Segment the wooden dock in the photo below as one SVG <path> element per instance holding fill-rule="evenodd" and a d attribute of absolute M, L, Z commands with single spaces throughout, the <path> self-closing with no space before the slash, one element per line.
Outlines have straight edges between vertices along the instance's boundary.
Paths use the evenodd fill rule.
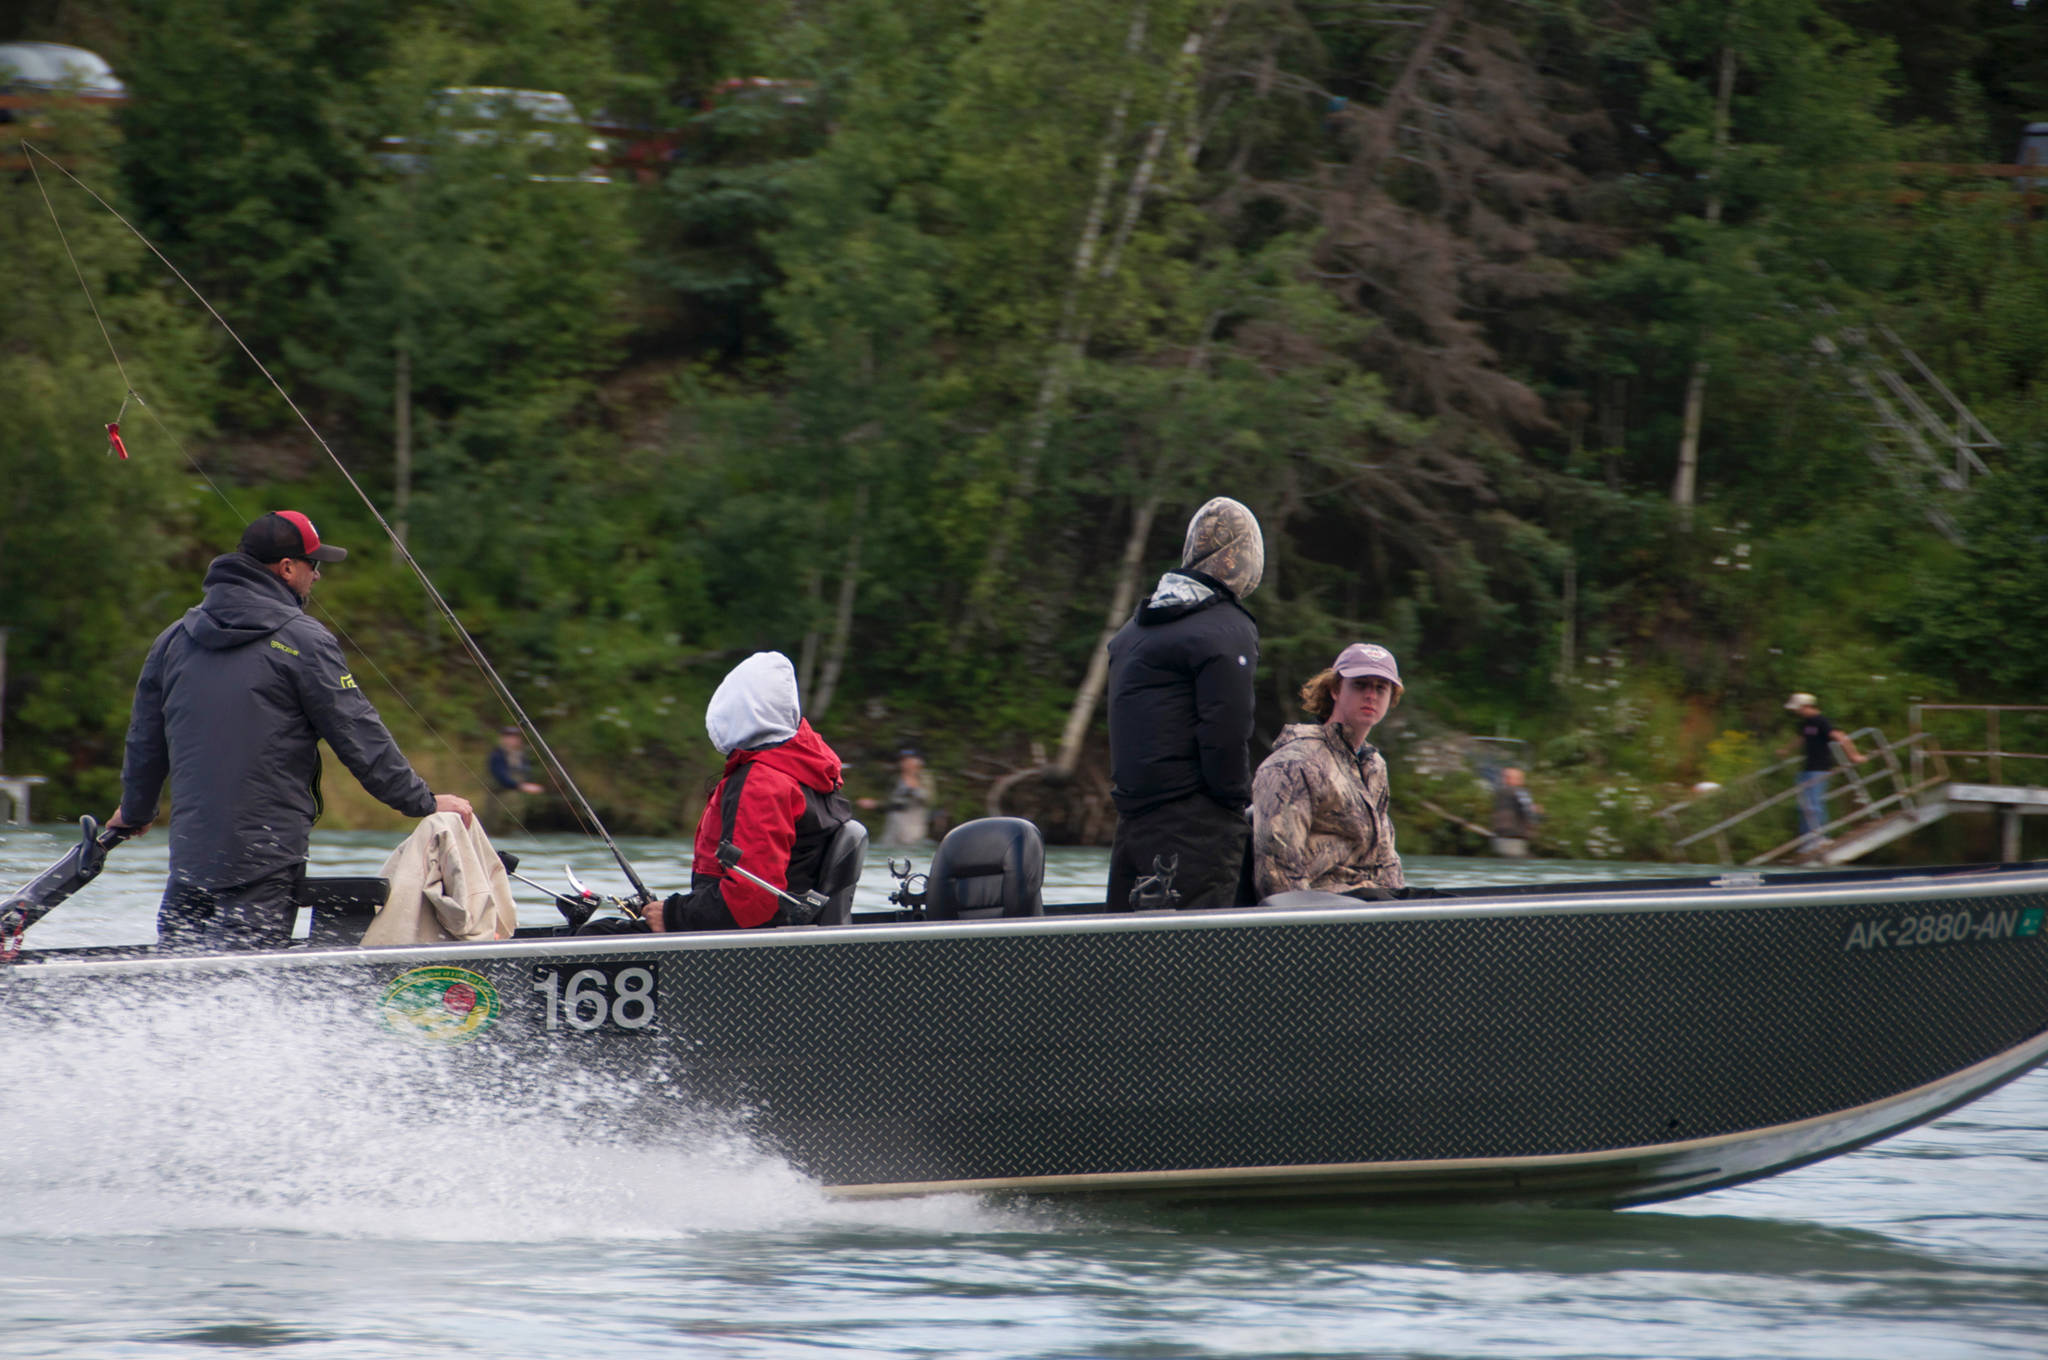
<path fill-rule="evenodd" d="M 2021 816 L 2048 813 L 2048 788 L 1953 781 L 1936 787 L 1910 805 L 1886 816 L 1842 829 L 1832 842 L 1818 851 L 1786 855 L 1783 862 L 1818 865 L 1850 864 L 1867 853 L 1953 814 L 1988 813 L 1998 816 L 2000 828 L 2000 862 L 2011 863 L 2021 860 Z"/>

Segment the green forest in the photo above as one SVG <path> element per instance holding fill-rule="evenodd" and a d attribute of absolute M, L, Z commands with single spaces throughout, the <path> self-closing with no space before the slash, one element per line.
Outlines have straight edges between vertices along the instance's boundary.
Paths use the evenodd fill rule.
<path fill-rule="evenodd" d="M 729 666 L 759 648 L 796 660 L 809 717 L 848 762 L 850 793 L 885 793 L 898 747 L 920 747 L 956 822 L 1000 804 L 1038 819 L 1053 841 L 1105 842 L 1111 829 L 1099 659 L 1106 636 L 1178 553 L 1187 515 L 1214 494 L 1251 505 L 1265 530 L 1259 742 L 1300 716 L 1293 692 L 1352 640 L 1392 647 L 1408 689 L 1383 737 L 1405 852 L 1473 853 L 1489 797 L 1475 770 L 1511 750 L 1547 811 L 1541 853 L 1650 860 L 1673 853 L 1660 808 L 1768 765 L 1789 737 L 1786 692 L 1812 690 L 1838 725 L 1904 741 L 1912 704 L 2034 705 L 2048 688 L 2048 184 L 2010 173 L 2027 123 L 2048 119 L 2048 5 L 2002 0 L 789 0 L 25 0 L 0 39 L 66 42 L 103 55 L 129 89 L 125 103 L 15 110 L 0 157 L 0 483 L 5 772 L 41 775 L 39 821 L 112 809 L 133 679 L 152 637 L 196 600 L 203 567 L 261 510 L 299 508 L 351 553 L 313 596 L 380 710 L 436 788 L 474 793 L 504 707 L 355 490 L 392 524 L 613 832 L 670 836 L 691 824 L 715 767 L 702 705 Z M 468 86 L 559 91 L 610 141 L 600 174 L 537 175 L 522 139 L 440 136 L 434 92 Z M 328 779 L 327 827 L 392 824 L 346 777 Z M 2003 750 L 2048 753 L 2048 721 L 2006 713 Z M 1951 857 L 1973 851 L 1962 826 L 1891 853 Z M 1943 713 L 1958 748 L 1985 738 L 1971 713 Z M 1911 425 L 1906 384 L 1956 437 Z M 1738 855 L 1791 828 L 1791 807 L 1734 847 Z"/>

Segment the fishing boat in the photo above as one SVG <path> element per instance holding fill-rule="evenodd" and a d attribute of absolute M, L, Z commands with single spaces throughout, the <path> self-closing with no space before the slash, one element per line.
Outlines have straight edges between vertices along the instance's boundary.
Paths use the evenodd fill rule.
<path fill-rule="evenodd" d="M 1693 1195 L 1834 1156 L 1926 1122 L 2011 1080 L 2048 1058 L 2048 863 L 1468 888 L 1424 899 L 1373 902 L 1292 892 L 1250 908 L 1105 912 L 1100 903 L 1042 904 L 1042 843 L 1029 821 L 996 817 L 956 827 L 934 854 L 925 886 L 885 912 L 851 909 L 851 839 L 818 924 L 695 936 L 528 931 L 504 942 L 375 948 L 353 946 L 378 880 L 318 888 L 309 938 L 281 952 L 173 957 L 136 949 L 24 949 L 0 971 L 0 1004 L 15 1035 L 33 1024 L 98 1023 L 155 999 L 203 998 L 214 1009 L 288 996 L 295 1011 L 427 1083 L 515 1072 L 525 1099 L 576 1082 L 624 1093 L 650 1139 L 713 1122 L 741 1132 L 843 1197 L 1005 1192 L 1187 1199 L 1300 1196 L 1624 1206 Z"/>
<path fill-rule="evenodd" d="M 1029 821 L 990 817 L 955 828 L 889 912 L 851 909 L 866 835 L 852 822 L 792 927 L 695 935 L 528 929 L 499 942 L 365 948 L 358 941 L 386 886 L 379 880 L 310 881 L 307 939 L 289 949 L 195 957 L 141 949 L 20 947 L 37 914 L 89 881 L 121 833 L 86 824 L 73 853 L 0 909 L 0 1011 L 13 1044 L 33 1043 L 39 1026 L 133 1042 L 135 1016 L 169 1011 L 257 1032 L 311 1022 L 337 1041 L 321 1060 L 367 1055 L 425 1093 L 472 1085 L 519 1104 L 605 1096 L 608 1125 L 655 1140 L 733 1129 L 846 1197 L 982 1192 L 1156 1196 L 1307 1196 L 1628 1205 L 1670 1199 L 1779 1172 L 1923 1124 L 2048 1058 L 2048 864 L 1478 888 L 1388 902 L 1294 892 L 1242 909 L 1105 911 L 1102 903 L 1042 903 L 1043 842 Z M 319 431 L 263 371 L 377 522 L 578 811 L 611 847 L 639 905 L 653 900 L 487 657 Z M 206 1038 L 175 1026 L 143 1038 L 176 1059 Z M 577 888 L 557 899 L 574 926 L 595 896 Z M 252 361 L 247 344 L 185 283 Z"/>

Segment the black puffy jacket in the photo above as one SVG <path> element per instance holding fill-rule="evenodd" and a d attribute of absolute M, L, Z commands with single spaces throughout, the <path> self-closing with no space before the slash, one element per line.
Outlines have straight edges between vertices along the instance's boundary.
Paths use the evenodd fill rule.
<path fill-rule="evenodd" d="M 318 802 L 321 739 L 370 793 L 403 814 L 421 818 L 434 812 L 435 795 L 411 766 L 352 676 L 330 631 L 304 613 L 294 591 L 250 556 L 235 551 L 215 558 L 206 574 L 204 600 L 155 639 L 137 683 L 124 759 L 122 811 L 131 824 L 154 819 L 166 777 L 171 787 L 170 863 L 172 880 L 212 888 L 232 887 L 306 860 Z"/>
<path fill-rule="evenodd" d="M 1199 572 L 1185 569 L 1167 572 L 1152 595 L 1109 644 L 1108 713 L 1114 801 L 1120 815 L 1133 816 L 1200 792 L 1232 810 L 1248 806 L 1251 794 L 1249 742 L 1253 727 L 1254 677 L 1258 660 L 1258 624 L 1226 587 Z"/>

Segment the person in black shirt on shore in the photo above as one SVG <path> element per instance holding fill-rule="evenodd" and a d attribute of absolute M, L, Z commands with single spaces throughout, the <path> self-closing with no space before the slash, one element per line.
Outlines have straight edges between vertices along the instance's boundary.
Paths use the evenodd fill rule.
<path fill-rule="evenodd" d="M 1797 788 L 1803 850 L 1823 849 L 1827 843 L 1820 832 L 1828 820 L 1825 808 L 1825 787 L 1836 763 L 1833 748 L 1838 745 L 1853 763 L 1861 764 L 1867 758 L 1857 750 L 1851 738 L 1823 715 L 1813 694 L 1795 691 L 1783 706 L 1798 719 L 1799 739 L 1779 749 L 1782 755 L 1803 744 L 1804 758 Z"/>

